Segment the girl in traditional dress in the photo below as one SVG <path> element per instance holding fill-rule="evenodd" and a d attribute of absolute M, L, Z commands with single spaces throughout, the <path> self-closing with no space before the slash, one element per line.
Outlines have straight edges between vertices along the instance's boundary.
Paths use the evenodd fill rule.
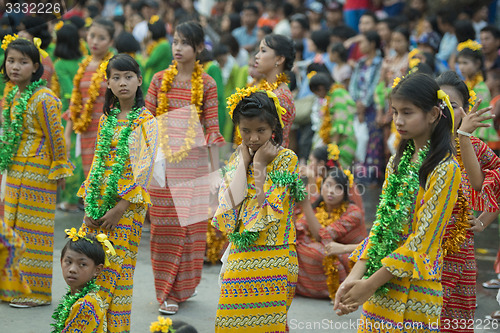
<path fill-rule="evenodd" d="M 489 106 L 491 98 L 490 92 L 484 80 L 483 72 L 484 66 L 484 59 L 481 51 L 482 45 L 473 40 L 468 40 L 465 42 L 458 44 L 457 49 L 458 53 L 457 58 L 458 67 L 465 80 L 468 89 L 474 91 L 475 93 L 482 102 L 479 108 L 483 109 Z M 493 121 L 489 119 L 485 122 L 491 126 L 487 127 L 478 128 L 477 137 L 487 143 L 491 141 L 497 141 L 497 135 L 493 125 Z"/>
<path fill-rule="evenodd" d="M 108 332 L 130 332 L 130 316 L 132 305 L 132 296 L 133 278 L 137 256 L 138 247 L 141 239 L 142 227 L 147 209 L 151 202 L 147 189 L 149 185 L 152 167 L 155 159 L 158 133 L 156 119 L 144 106 L 141 89 L 142 77 L 137 62 L 127 54 L 115 55 L 108 63 L 103 64 L 102 71 L 106 73 L 107 86 L 103 113 L 98 125 L 96 150 L 89 175 L 77 195 L 84 198 L 85 206 L 84 230 L 87 234 L 92 228 L 97 232 L 106 234 L 116 247 L 116 255 L 111 258 L 109 267 L 105 267 L 96 282 L 101 287 L 99 295 L 109 306 L 107 313 Z M 138 155 L 143 157 L 132 162 L 131 153 L 135 151 L 128 144 L 137 141 L 136 133 L 146 134 L 144 147 L 148 147 L 149 153 Z M 136 170 L 146 170 L 139 174 Z"/>
<path fill-rule="evenodd" d="M 499 209 L 498 199 L 500 195 L 500 160 L 490 148 L 482 141 L 470 135 L 479 127 L 488 127 L 482 121 L 492 119 L 492 115 L 484 114 L 490 111 L 491 107 L 477 111 L 480 103 L 476 103 L 467 115 L 464 110 L 469 111 L 470 97 L 468 88 L 455 72 L 449 71 L 440 75 L 437 81 L 443 91 L 448 94 L 455 114 L 455 128 L 458 129 L 455 139 L 458 161 L 460 165 L 462 174 L 462 182 L 452 216 L 446 228 L 443 244 L 445 253 L 442 278 L 443 292 L 443 309 L 441 313 L 441 332 L 474 332 L 474 318 L 476 303 L 476 267 L 473 231 L 481 231 L 492 222 L 497 220 Z M 477 218 L 473 218 L 469 224 L 469 215 L 472 210 L 484 212 Z"/>
<path fill-rule="evenodd" d="M 106 302 L 100 297 L 98 292 L 100 288 L 96 283 L 96 279 L 103 269 L 106 262 L 109 266 L 109 260 L 106 256 L 106 251 L 111 256 L 115 251 L 105 234 L 94 235 L 85 233 L 81 228 L 77 233 L 75 228 L 65 230 L 69 239 L 61 252 L 61 266 L 64 280 L 68 286 L 68 290 L 55 310 L 52 316 L 55 322 L 51 324 L 53 333 L 72 332 L 84 331 L 90 333 L 98 333 L 107 332 L 106 312 L 107 308 Z"/>
<path fill-rule="evenodd" d="M 349 172 L 337 167 L 332 167 L 323 181 L 321 188 L 321 197 L 312 204 L 307 198 L 301 203 L 303 215 L 296 221 L 297 237 L 297 250 L 299 266 L 299 272 L 297 286 L 297 294 L 315 298 L 331 298 L 333 301 L 339 284 L 343 282 L 349 272 L 348 254 L 333 256 L 326 255 L 326 245 L 333 241 L 343 244 L 359 244 L 367 235 L 363 213 L 359 207 L 349 201 L 349 191 L 352 187 L 353 177 Z"/>
<path fill-rule="evenodd" d="M 73 166 L 68 160 L 62 125 L 60 121 L 61 104 L 52 91 L 44 86 L 44 81 L 40 79 L 43 72 L 39 51 L 33 43 L 24 39 L 17 39 L 9 35 L 3 39 L 2 46 L 6 51 L 2 68 L 5 78 L 13 83 L 13 87 L 3 100 L 3 112 L 2 135 L 0 139 L 0 170 L 3 174 L 2 194 L 5 194 L 5 221 L 23 240 L 27 249 L 20 262 L 20 268 L 33 293 L 13 298 L 11 305 L 15 307 L 32 307 L 51 303 L 53 241 L 57 186 L 64 186 L 65 178 L 72 175 Z"/>
<path fill-rule="evenodd" d="M 73 79 L 77 73 L 82 56 L 79 46 L 79 41 L 78 30 L 72 23 L 60 21 L 56 27 L 57 33 L 57 40 L 54 54 L 57 59 L 54 64 L 59 91 L 58 91 L 62 104 L 62 109 L 63 113 L 67 111 L 73 89 Z M 67 143 L 68 154 L 75 166 L 73 176 L 66 178 L 66 187 L 61 194 L 61 202 L 57 207 L 59 210 L 71 212 L 78 212 L 78 198 L 76 195 L 80 186 L 84 179 L 81 158 L 81 156 L 76 156 L 75 152 L 76 140 L 76 135 L 70 128 L 71 136 Z M 67 126 L 67 122 L 63 119 L 63 126 Z M 53 87 L 57 86 L 53 83 Z"/>
<path fill-rule="evenodd" d="M 157 15 L 153 15 L 149 21 L 148 25 L 149 33 L 151 40 L 148 44 L 145 51 L 145 59 L 147 59 L 144 64 L 144 85 L 143 90 L 146 94 L 154 74 L 167 68 L 171 64 L 172 58 L 172 51 L 170 43 L 166 38 L 167 34 L 164 21 L 160 19 Z"/>
<path fill-rule="evenodd" d="M 298 166 L 298 159 L 294 152 L 281 146 L 283 135 L 283 122 L 281 118 L 286 111 L 281 107 L 275 94 L 270 91 L 261 92 L 254 88 L 246 89 L 231 96 L 230 113 L 243 141 L 226 166 L 224 180 L 219 193 L 219 206 L 211 224 L 221 231 L 226 232 L 231 243 L 225 271 L 222 275 L 221 291 L 215 324 L 215 332 L 285 332 L 287 328 L 287 313 L 295 293 L 298 271 L 297 254 L 295 244 L 296 234 L 293 222 L 293 214 L 295 203 L 305 198 L 305 188 L 299 177 Z"/>
<path fill-rule="evenodd" d="M 219 132 L 218 117 L 217 87 L 214 80 L 207 74 L 203 72 L 203 67 L 196 59 L 197 54 L 204 49 L 204 36 L 202 27 L 198 23 L 190 21 L 177 26 L 174 33 L 173 46 L 174 61 L 169 68 L 154 75 L 146 99 L 146 105 L 156 117 L 161 116 L 162 122 L 172 124 L 166 137 L 162 134 L 162 149 L 168 165 L 169 174 L 165 176 L 170 184 L 193 182 L 208 175 L 208 152 L 203 149 L 191 149 L 194 143 L 200 141 L 193 127 L 200 121 L 203 131 L 201 141 L 210 148 L 225 141 Z M 164 314 L 175 314 L 178 310 L 179 303 L 183 302 L 193 295 L 201 277 L 206 240 L 208 213 L 208 203 L 200 202 L 198 197 L 204 193 L 208 196 L 208 186 L 182 186 L 183 205 L 175 207 L 173 189 L 152 186 L 151 193 L 153 206 L 150 210 L 151 230 L 151 255 L 157 300 L 160 304 L 160 312 Z M 181 226 L 178 211 L 190 210 L 191 216 L 198 216 L 198 223 Z M 194 118 L 193 111 L 188 108 L 193 104 L 199 117 Z M 187 120 L 191 118 L 196 119 L 195 123 Z M 212 161 L 218 161 L 218 157 L 213 157 Z"/>
<path fill-rule="evenodd" d="M 273 91 L 278 97 L 281 106 L 287 111 L 283 118 L 284 127 L 283 130 L 283 147 L 288 147 L 289 141 L 289 137 L 292 123 L 295 118 L 295 108 L 293 96 L 288 86 L 289 81 L 285 72 L 292 69 L 295 57 L 295 46 L 293 41 L 288 37 L 281 35 L 271 34 L 264 37 L 259 46 L 259 51 L 255 56 L 255 67 L 260 74 L 264 76 L 264 80 L 260 81 L 256 88 Z"/>
<path fill-rule="evenodd" d="M 377 208 L 377 218 L 369 235 L 349 257 L 356 262 L 350 274 L 340 287 L 336 295 L 334 308 L 340 315 L 355 311 L 362 304 L 363 308 L 358 332 L 386 331 L 391 332 L 440 332 L 440 315 L 443 303 L 441 278 L 444 255 L 441 246 L 446 225 L 452 213 L 461 179 L 460 168 L 454 157 L 451 137 L 454 130 L 454 114 L 447 95 L 439 87 L 433 78 L 425 74 L 415 73 L 394 84 L 391 99 L 395 123 L 402 138 L 398 151 L 389 161 L 380 202 Z"/>
<path fill-rule="evenodd" d="M 103 74 L 99 69 L 102 63 L 109 60 L 113 55 L 110 50 L 113 43 L 114 29 L 114 23 L 106 19 L 95 19 L 90 27 L 87 36 L 87 42 L 90 48 L 91 54 L 83 59 L 77 72 L 73 80 L 73 89 L 70 102 L 69 111 L 64 116 L 67 121 L 65 132 L 66 140 L 69 144 L 73 130 L 77 135 L 76 140 L 81 141 L 75 144 L 81 147 L 81 155 L 84 178 L 88 175 L 91 165 L 93 159 L 99 121 L 102 114 L 104 99 L 107 87 Z"/>

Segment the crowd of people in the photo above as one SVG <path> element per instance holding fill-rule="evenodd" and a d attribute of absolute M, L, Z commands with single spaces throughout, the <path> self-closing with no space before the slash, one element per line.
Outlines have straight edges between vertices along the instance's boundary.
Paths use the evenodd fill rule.
<path fill-rule="evenodd" d="M 72 332 L 85 327 L 87 332 L 130 332 L 134 270 L 143 230 L 150 231 L 152 272 L 159 314 L 175 316 L 183 302 L 196 295 L 204 262 L 222 261 L 219 304 L 216 310 L 215 331 L 288 332 L 287 313 L 295 295 L 329 299 L 338 315 L 350 314 L 362 306 L 360 332 L 371 332 L 382 325 L 392 332 L 474 332 L 477 273 L 473 235 L 498 222 L 500 187 L 500 29 L 494 24 L 497 1 L 459 1 L 454 8 L 425 0 L 226 1 L 78 0 L 60 12 L 31 15 L 6 7 L 0 20 L 2 117 L 0 138 L 1 206 L 3 218 L 0 227 L 0 298 L 16 308 L 30 308 L 51 304 L 53 253 L 56 209 L 70 213 L 84 212 L 84 219 L 65 231 L 68 239 L 60 257 L 63 276 L 69 288 L 53 315 L 52 332 Z M 373 221 L 366 221 L 362 189 L 382 190 Z M 152 332 L 187 332 L 195 328 L 162 317 L 150 327 Z M 499 277 L 483 283 L 484 288 L 500 289 L 500 248 L 494 268 Z M 500 310 L 492 309 L 488 320 L 500 322 Z"/>

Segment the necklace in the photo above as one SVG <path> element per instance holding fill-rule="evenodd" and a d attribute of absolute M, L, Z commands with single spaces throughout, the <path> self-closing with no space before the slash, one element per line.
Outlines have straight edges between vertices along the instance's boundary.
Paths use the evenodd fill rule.
<path fill-rule="evenodd" d="M 364 276 L 368 278 L 382 267 L 381 260 L 391 253 L 399 246 L 401 239 L 401 235 L 405 226 L 411 217 L 410 212 L 411 207 L 419 188 L 419 181 L 418 172 L 429 150 L 429 144 L 418 152 L 418 158 L 416 162 L 410 163 L 415 150 L 414 143 L 412 139 L 407 145 L 397 168 L 397 173 L 393 173 L 387 178 L 388 183 L 385 190 L 382 192 L 376 214 L 376 220 L 373 225 L 370 240 L 372 246 L 368 251 L 367 269 Z M 385 294 L 389 289 L 384 285 L 377 290 L 377 293 Z"/>
<path fill-rule="evenodd" d="M 156 112 L 157 116 L 165 114 L 160 124 L 160 132 L 163 139 L 161 143 L 161 147 L 169 163 L 178 163 L 184 159 L 188 154 L 194 142 L 196 134 L 196 125 L 202 115 L 203 111 L 201 107 L 203 103 L 203 97 L 204 89 L 202 73 L 203 73 L 203 66 L 197 61 L 193 70 L 191 80 L 191 104 L 195 105 L 196 113 L 191 110 L 191 117 L 189 118 L 187 131 L 183 146 L 179 149 L 177 153 L 172 152 L 169 142 L 169 138 L 166 127 L 167 121 L 167 115 L 169 103 L 167 94 L 170 90 L 175 77 L 178 73 L 177 66 L 177 62 L 175 60 L 165 71 L 163 75 L 161 87 L 158 96 L 158 106 Z"/>
<path fill-rule="evenodd" d="M 96 71 L 92 76 L 91 83 L 88 92 L 89 97 L 82 110 L 82 95 L 80 89 L 80 84 L 86 69 L 92 60 L 94 56 L 87 56 L 82 62 L 73 81 L 73 88 L 70 106 L 70 116 L 73 123 L 73 129 L 78 134 L 85 132 L 92 121 L 92 112 L 95 101 L 99 95 L 99 91 L 104 77 L 104 72 L 102 72 L 99 64 Z M 100 64 L 107 61 L 113 57 L 113 53 L 108 52 L 105 57 L 101 60 Z"/>
<path fill-rule="evenodd" d="M 317 207 L 316 213 L 315 215 L 318 220 L 319 223 L 324 227 L 326 227 L 332 224 L 336 221 L 340 219 L 340 218 L 345 212 L 347 208 L 348 204 L 344 202 L 338 207 L 334 208 L 330 213 L 326 211 L 326 206 L 324 202 L 320 202 L 322 203 Z"/>
<path fill-rule="evenodd" d="M 77 301 L 85 296 L 90 293 L 99 291 L 100 287 L 95 284 L 95 279 L 92 279 L 83 287 L 81 291 L 72 295 L 68 286 L 68 291 L 63 297 L 60 303 L 53 313 L 52 318 L 56 321 L 50 325 L 53 327 L 52 333 L 57 333 L 62 332 L 65 327 L 66 321 L 70 313 L 72 307 Z"/>
<path fill-rule="evenodd" d="M 102 200 L 101 206 L 97 203 L 100 196 L 100 188 L 103 181 L 103 177 L 105 170 L 105 160 L 109 155 L 114 132 L 118 121 L 117 116 L 121 111 L 116 108 L 111 110 L 109 115 L 105 119 L 101 131 L 99 140 L 96 145 L 95 159 L 93 163 L 91 172 L 89 176 L 89 192 L 85 198 L 85 211 L 88 216 L 94 219 L 99 219 L 110 209 L 116 204 L 116 195 L 118 188 L 118 182 L 128 161 L 129 155 L 129 140 L 134 122 L 138 117 L 141 112 L 141 108 L 134 108 L 127 116 L 128 123 L 126 127 L 121 130 L 117 146 L 115 159 L 111 169 L 111 174 L 106 182 L 106 188 Z"/>
<path fill-rule="evenodd" d="M 262 79 L 258 84 L 258 86 L 257 86 L 259 90 L 273 91 L 277 89 L 282 83 L 284 83 L 288 84 L 289 82 L 287 75 L 285 73 L 281 73 L 276 76 L 276 80 L 274 83 L 270 84 L 266 79 Z"/>
<path fill-rule="evenodd" d="M 0 137 L 0 171 L 6 171 L 11 165 L 13 156 L 17 152 L 23 131 L 24 115 L 27 109 L 28 102 L 37 88 L 46 84 L 45 80 L 40 79 L 29 84 L 21 94 L 18 103 L 14 109 L 13 116 L 14 116 L 12 120 L 11 108 L 13 103 L 13 100 L 19 89 L 17 85 L 12 88 L 7 95 L 5 102 L 5 107 L 2 112 L 3 120 L 3 133 Z"/>
<path fill-rule="evenodd" d="M 477 73 L 471 80 L 466 80 L 465 82 L 469 90 L 471 90 L 479 83 L 484 81 L 484 79 L 481 73 Z"/>

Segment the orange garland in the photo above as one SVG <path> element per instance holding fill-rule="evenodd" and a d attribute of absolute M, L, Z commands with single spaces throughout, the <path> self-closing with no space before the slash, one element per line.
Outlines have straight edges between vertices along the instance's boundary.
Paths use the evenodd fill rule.
<path fill-rule="evenodd" d="M 87 56 L 82 62 L 73 81 L 73 88 L 70 106 L 70 116 L 73 123 L 73 130 L 78 134 L 85 132 L 92 121 L 92 112 L 95 101 L 99 95 L 100 86 L 104 78 L 104 73 L 100 70 L 100 66 L 98 66 L 96 72 L 92 75 L 91 82 L 88 92 L 89 97 L 82 110 L 82 96 L 80 90 L 80 86 L 81 80 L 86 69 L 92 60 L 94 56 Z M 113 57 L 113 53 L 108 52 L 104 58 L 102 59 L 100 63 L 107 61 Z"/>
<path fill-rule="evenodd" d="M 266 80 L 264 79 L 260 80 L 258 84 L 257 83 L 257 88 L 260 90 L 266 90 L 273 91 L 277 89 L 282 83 L 284 83 L 288 84 L 289 80 L 286 74 L 285 73 L 281 73 L 276 76 L 276 78 L 277 78 L 275 82 L 271 84 Z"/>
<path fill-rule="evenodd" d="M 477 73 L 471 80 L 465 80 L 465 82 L 470 91 L 471 90 L 479 83 L 484 81 L 484 78 L 481 73 Z"/>
<path fill-rule="evenodd" d="M 51 78 L 51 90 L 55 93 L 58 98 L 61 98 L 61 94 L 59 81 L 57 76 L 54 72 Z"/>
<path fill-rule="evenodd" d="M 326 102 L 322 109 L 323 113 L 323 121 L 319 130 L 319 135 L 325 145 L 328 145 L 330 142 L 330 137 L 331 121 L 330 108 L 331 96 L 330 96 L 335 90 L 340 88 L 344 88 L 345 87 L 341 84 L 334 84 L 331 88 L 329 92 L 326 97 Z"/>

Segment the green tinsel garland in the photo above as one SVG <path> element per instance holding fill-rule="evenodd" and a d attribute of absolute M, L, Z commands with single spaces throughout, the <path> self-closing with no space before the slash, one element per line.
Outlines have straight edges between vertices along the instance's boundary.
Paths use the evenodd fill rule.
<path fill-rule="evenodd" d="M 368 278 L 382 267 L 381 260 L 390 254 L 400 246 L 402 234 L 405 225 L 409 222 L 410 217 L 410 209 L 419 188 L 419 181 L 418 172 L 429 150 L 428 144 L 418 152 L 418 161 L 411 164 L 411 159 L 415 151 L 415 147 L 413 141 L 409 141 L 397 168 L 397 174 L 393 173 L 389 176 L 387 185 L 380 197 L 380 201 L 377 207 L 376 220 L 373 225 L 372 232 L 373 234 L 370 239 L 371 246 L 368 251 L 367 269 L 364 278 Z M 388 289 L 385 284 L 377 290 L 377 294 L 382 295 L 387 293 Z"/>
<path fill-rule="evenodd" d="M 5 101 L 5 106 L 2 112 L 3 120 L 2 129 L 3 127 L 3 133 L 0 137 L 0 172 L 7 170 L 11 165 L 13 156 L 17 151 L 21 138 L 23 130 L 24 114 L 26 111 L 28 102 L 37 88 L 47 83 L 41 79 L 29 84 L 21 94 L 18 103 L 14 109 L 14 119 L 12 122 L 11 113 L 11 109 L 13 100 L 20 88 L 16 85 L 8 94 Z"/>
<path fill-rule="evenodd" d="M 99 291 L 100 287 L 95 284 L 95 279 L 92 279 L 83 287 L 81 291 L 73 295 L 68 286 L 68 291 L 63 297 L 60 303 L 53 313 L 52 318 L 56 321 L 50 325 L 54 328 L 51 333 L 58 333 L 62 332 L 65 327 L 66 321 L 70 313 L 72 306 L 81 298 L 85 297 L 88 293 L 95 292 Z"/>
<path fill-rule="evenodd" d="M 227 236 L 231 243 L 233 243 L 237 248 L 242 250 L 247 249 L 256 242 L 259 237 L 259 232 L 253 232 L 246 230 L 245 230 L 241 233 L 240 234 L 238 230 L 231 233 Z"/>
<path fill-rule="evenodd" d="M 127 115 L 128 125 L 121 131 L 117 147 L 115 158 L 102 200 L 102 205 L 98 206 L 98 200 L 100 196 L 100 187 L 102 183 L 105 170 L 105 158 L 109 155 L 114 131 L 118 121 L 116 116 L 122 111 L 116 108 L 111 110 L 109 114 L 104 121 L 100 137 L 95 154 L 95 158 L 91 173 L 89 177 L 89 190 L 85 199 L 85 213 L 90 217 L 96 220 L 102 217 L 105 213 L 116 205 L 118 186 L 118 182 L 127 163 L 129 156 L 129 140 L 134 122 L 138 117 L 141 112 L 141 108 L 135 108 Z"/>

